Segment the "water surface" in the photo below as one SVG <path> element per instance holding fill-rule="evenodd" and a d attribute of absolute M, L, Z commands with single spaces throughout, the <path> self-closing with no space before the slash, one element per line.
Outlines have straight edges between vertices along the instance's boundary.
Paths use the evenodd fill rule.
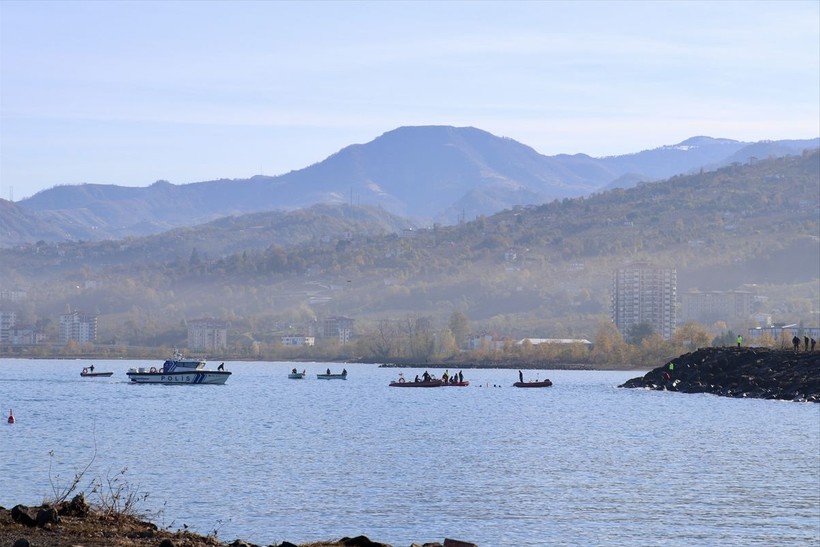
<path fill-rule="evenodd" d="M 131 367 L 152 364 L 132 361 L 94 361 L 96 371 L 114 370 L 112 378 L 80 378 L 79 372 L 89 361 L 4 359 L 0 361 L 0 409 L 13 408 L 18 423 L 0 426 L 0 505 L 38 504 L 64 490 L 87 465 L 79 488 L 86 490 L 91 479 L 121 476 L 131 489 L 149 495 L 139 508 L 160 525 L 176 529 L 186 525 L 202 534 L 216 532 L 224 542 L 239 538 L 262 545 L 288 540 L 297 543 L 364 534 L 397 547 L 452 537 L 488 546 L 596 545 L 820 545 L 820 405 L 623 389 L 615 387 L 642 372 L 526 371 L 524 377 L 550 377 L 555 386 L 544 389 L 516 389 L 517 370 L 464 370 L 467 388 L 389 389 L 399 370 L 346 363 L 349 380 L 317 380 L 315 374 L 329 368 L 339 373 L 343 365 L 322 363 L 296 364 L 309 372 L 308 380 L 287 380 L 292 363 L 226 362 L 233 374 L 224 386 L 130 385 L 124 373 Z M 403 369 L 408 379 L 424 370 Z"/>

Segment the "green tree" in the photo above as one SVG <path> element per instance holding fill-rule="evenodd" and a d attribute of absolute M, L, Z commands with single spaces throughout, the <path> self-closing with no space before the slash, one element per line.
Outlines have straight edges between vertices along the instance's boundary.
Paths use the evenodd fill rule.
<path fill-rule="evenodd" d="M 635 345 L 640 345 L 643 341 L 645 339 L 655 334 L 655 330 L 652 324 L 645 322 L 638 323 L 631 326 L 627 329 L 626 338 L 629 343 Z"/>

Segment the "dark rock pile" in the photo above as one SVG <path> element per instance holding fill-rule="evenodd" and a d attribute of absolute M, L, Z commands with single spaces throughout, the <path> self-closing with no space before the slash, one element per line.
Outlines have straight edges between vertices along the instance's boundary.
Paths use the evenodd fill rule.
<path fill-rule="evenodd" d="M 774 399 L 802 402 L 820 402 L 820 351 L 801 352 L 755 348 L 722 347 L 718 348 L 704 348 L 678 357 L 638 378 L 632 379 L 618 387 L 633 388 L 644 388 L 691 393 L 709 393 L 728 397 Z"/>
<path fill-rule="evenodd" d="M 0 507 L 0 547 L 64 547 L 68 546 L 85 547 L 261 547 L 238 539 L 230 543 L 222 542 L 213 535 L 202 536 L 188 531 L 172 531 L 163 529 L 137 516 L 114 512 L 97 512 L 87 503 L 83 494 L 79 494 L 70 501 L 62 501 L 37 507 L 17 505 L 10 510 Z M 298 545 L 285 541 L 269 547 L 392 547 L 388 544 L 374 541 L 363 535 L 335 540 L 315 542 Z M 410 547 L 478 547 L 473 543 L 445 538 L 444 542 L 413 543 Z"/>

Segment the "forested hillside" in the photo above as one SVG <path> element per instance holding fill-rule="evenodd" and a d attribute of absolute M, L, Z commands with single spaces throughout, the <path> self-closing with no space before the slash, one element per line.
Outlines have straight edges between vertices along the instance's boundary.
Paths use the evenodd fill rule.
<path fill-rule="evenodd" d="M 104 243 L 45 244 L 0 252 L 0 274 L 4 288 L 26 289 L 29 298 L 18 307 L 24 322 L 49 322 L 69 308 L 99 313 L 100 340 L 143 345 L 184 343 L 184 321 L 207 316 L 229 320 L 234 344 L 272 342 L 278 334 L 302 330 L 305 321 L 335 315 L 351 316 L 364 331 L 379 320 L 426 317 L 434 325 L 444 325 L 454 311 L 463 312 L 474 328 L 514 336 L 592 338 L 599 321 L 609 315 L 609 287 L 612 270 L 630 261 L 644 261 L 678 269 L 679 292 L 694 286 L 702 290 L 727 289 L 753 283 L 776 320 L 817 322 L 820 293 L 820 154 L 816 151 L 801 156 L 757 161 L 592 196 L 509 210 L 455 226 L 402 230 L 395 219 L 344 206 L 317 220 L 334 233 L 332 237 L 304 218 L 239 217 L 194 229 L 178 230 L 151 237 Z"/>
<path fill-rule="evenodd" d="M 446 226 L 513 207 L 582 196 L 609 187 L 630 187 L 639 182 L 661 180 L 677 174 L 719 167 L 737 161 L 799 154 L 804 150 L 818 147 L 820 139 L 750 143 L 699 136 L 676 144 L 619 156 L 596 158 L 583 154 L 546 156 L 521 143 L 470 127 L 424 126 L 395 128 L 368 143 L 351 145 L 312 165 L 277 176 L 259 175 L 244 179 L 221 179 L 177 185 L 162 179 L 146 187 L 124 187 L 111 184 L 59 185 L 13 204 L 17 211 L 0 219 L 0 248 L 40 242 L 117 240 L 161 233 L 175 228 L 190 227 L 226 217 L 274 211 L 291 211 L 317 204 L 371 205 L 421 224 L 438 222 Z"/>

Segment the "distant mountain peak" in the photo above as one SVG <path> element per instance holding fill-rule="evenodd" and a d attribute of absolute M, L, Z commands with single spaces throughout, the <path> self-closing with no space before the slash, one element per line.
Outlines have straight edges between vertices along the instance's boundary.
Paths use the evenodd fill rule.
<path fill-rule="evenodd" d="M 694 147 L 728 144 L 736 145 L 741 143 L 741 141 L 723 138 L 715 138 L 707 136 L 694 136 L 683 141 L 675 145 L 671 145 L 670 147 L 680 149 L 687 146 L 689 148 Z"/>
<path fill-rule="evenodd" d="M 74 224 L 63 230 L 82 239 L 116 238 L 211 221 L 225 216 L 278 210 L 283 211 L 299 209 L 318 203 L 371 205 L 418 222 L 449 224 L 519 206 L 534 205 L 580 196 L 614 187 L 632 187 L 638 182 L 663 180 L 668 177 L 760 158 L 801 153 L 806 148 L 817 147 L 817 141 L 781 141 L 751 144 L 729 139 L 695 136 L 676 144 L 624 155 L 596 159 L 585 154 L 547 156 L 512 138 L 496 136 L 479 128 L 438 125 L 397 127 L 364 144 L 352 144 L 312 165 L 277 176 L 256 175 L 245 179 L 222 179 L 176 185 L 160 179 L 145 189 L 110 185 L 57 186 L 18 203 L 26 211 L 53 214 Z"/>

